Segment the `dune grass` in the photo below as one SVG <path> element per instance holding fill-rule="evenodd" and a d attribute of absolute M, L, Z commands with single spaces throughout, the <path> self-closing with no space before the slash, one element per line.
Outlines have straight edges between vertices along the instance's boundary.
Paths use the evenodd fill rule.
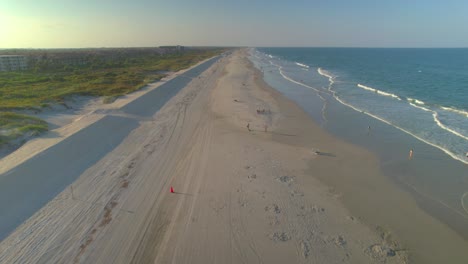
<path fill-rule="evenodd" d="M 29 137 L 38 135 L 48 130 L 48 126 L 46 122 L 38 118 L 16 113 L 10 112 L 0 112 L 0 147 L 4 146 L 13 140 L 23 137 Z"/>
<path fill-rule="evenodd" d="M 209 50 L 205 51 L 195 51 L 172 55 L 139 57 L 116 61 L 96 61 L 91 64 L 84 66 L 53 68 L 46 70 L 35 70 L 12 72 L 0 72 L 0 111 L 8 111 L 22 109 L 40 109 L 51 104 L 61 103 L 68 97 L 74 95 L 105 96 L 114 97 L 126 94 L 137 90 L 149 83 L 161 79 L 165 75 L 161 72 L 170 71 L 177 71 L 188 67 L 204 59 L 211 57 L 216 54 L 217 50 Z"/>
<path fill-rule="evenodd" d="M 87 61 L 84 65 L 64 65 L 41 61 L 26 71 L 6 72 L 0 72 L 0 147 L 19 138 L 37 135 L 47 130 L 47 122 L 30 116 L 14 113 L 12 111 L 29 109 L 39 111 L 45 107 L 55 104 L 63 104 L 67 98 L 74 95 L 103 96 L 103 103 L 111 103 L 120 96 L 140 89 L 149 83 L 160 79 L 165 76 L 165 72 L 184 69 L 201 61 L 221 53 L 222 49 L 206 49 L 202 50 L 193 50 L 175 54 L 163 55 L 121 56 L 117 53 L 114 59 L 95 57 L 83 54 Z"/>

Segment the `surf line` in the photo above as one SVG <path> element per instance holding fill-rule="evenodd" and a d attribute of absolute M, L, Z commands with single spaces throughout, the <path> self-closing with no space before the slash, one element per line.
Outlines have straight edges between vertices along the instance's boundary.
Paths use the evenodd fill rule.
<path fill-rule="evenodd" d="M 312 89 L 316 92 L 317 96 L 323 101 L 323 105 L 321 110 L 322 114 L 322 118 L 323 118 L 325 122 L 329 122 L 328 121 L 325 114 L 326 113 L 327 101 L 321 94 L 323 91 L 307 85 L 301 82 L 299 82 L 291 78 L 285 74 L 284 73 L 282 70 L 282 66 L 276 64 L 269 60 L 269 63 L 272 65 L 277 67 L 281 76 L 285 79 L 291 82 L 302 86 L 307 88 Z"/>
<path fill-rule="evenodd" d="M 415 192 L 422 196 L 426 197 L 428 199 L 438 203 L 447 208 L 451 210 L 462 217 L 466 219 L 468 219 L 468 215 L 466 215 L 463 213 L 440 200 L 436 198 L 434 198 L 427 194 L 418 190 L 412 185 L 404 181 L 399 181 L 401 182 L 410 188 Z M 462 196 L 461 201 L 463 210 L 464 209 L 468 214 L 468 212 L 464 205 L 464 201 L 463 200 L 466 195 L 468 195 L 468 192 L 465 192 Z"/>
<path fill-rule="evenodd" d="M 434 122 L 441 128 L 455 135 L 468 141 L 468 137 L 448 127 L 443 124 L 442 123 L 438 117 L 438 112 L 434 110 L 433 110 L 423 107 L 417 105 L 412 103 L 409 103 L 410 105 L 414 107 L 422 110 L 427 112 L 431 112 Z"/>
<path fill-rule="evenodd" d="M 337 96 L 335 91 L 331 90 L 329 91 L 332 92 L 333 96 L 336 100 L 344 105 L 349 107 L 354 110 L 358 112 L 363 113 L 369 116 L 387 124 L 398 129 L 403 132 L 406 133 L 423 142 L 439 149 L 454 159 L 466 164 L 468 164 L 468 161 L 466 161 L 457 156 L 451 152 L 438 145 L 428 141 L 392 123 L 391 122 L 377 116 L 364 111 L 364 110 L 358 108 L 346 102 Z M 318 67 L 318 73 L 324 76 L 329 78 L 329 81 L 332 82 L 333 81 L 333 77 L 331 75 L 324 73 L 322 69 Z"/>
<path fill-rule="evenodd" d="M 390 97 L 391 97 L 400 101 L 401 101 L 401 98 L 398 96 L 394 94 L 385 92 L 371 87 L 360 84 L 357 84 L 357 87 L 361 88 L 365 90 L 373 92 L 379 95 Z"/>
<path fill-rule="evenodd" d="M 468 137 L 467 137 L 460 133 L 450 128 L 443 124 L 442 123 L 438 117 L 438 112 L 434 110 L 423 107 L 415 104 L 425 105 L 423 104 L 425 103 L 416 99 L 408 98 L 407 99 L 408 103 L 412 106 L 427 112 L 431 112 L 434 122 L 441 128 L 453 134 L 466 140 L 468 140 Z M 384 96 L 391 97 L 400 101 L 401 101 L 401 98 L 397 95 L 390 93 L 384 92 L 380 90 L 367 86 L 361 84 L 357 84 L 357 87 L 361 88 L 361 89 L 373 92 Z"/>
<path fill-rule="evenodd" d="M 468 192 L 465 192 L 461 197 L 461 203 L 462 207 L 468 215 L 468 210 L 466 206 L 465 205 L 464 200 L 465 198 L 468 194 Z"/>

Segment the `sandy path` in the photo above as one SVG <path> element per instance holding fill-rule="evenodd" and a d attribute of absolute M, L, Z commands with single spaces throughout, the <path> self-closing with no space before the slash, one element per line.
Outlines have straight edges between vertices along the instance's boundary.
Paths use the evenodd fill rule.
<path fill-rule="evenodd" d="M 310 122 L 298 108 L 284 109 L 289 103 L 278 103 L 282 98 L 267 88 L 247 60 L 245 51 L 239 51 L 218 61 L 198 78 L 198 73 L 187 77 L 191 82 L 152 116 L 155 101 L 144 97 L 133 105 L 128 105 L 115 117 L 138 121 L 138 126 L 115 148 L 82 173 L 72 184 L 24 223 L 12 234 L 0 244 L 0 263 L 405 263 L 406 253 L 393 241 L 386 240 L 350 215 L 333 193 L 308 174 L 308 162 L 324 157 L 312 155 L 310 148 L 287 143 L 283 138 L 302 136 L 303 131 L 294 126 L 286 127 L 281 125 L 284 118 L 295 117 L 299 122 Z M 271 109 L 271 115 L 256 114 L 256 109 Z M 245 126 L 248 121 L 254 131 L 248 132 Z M 176 194 L 168 193 L 171 185 L 175 188 Z M 263 132 L 264 123 L 268 125 L 269 133 Z"/>

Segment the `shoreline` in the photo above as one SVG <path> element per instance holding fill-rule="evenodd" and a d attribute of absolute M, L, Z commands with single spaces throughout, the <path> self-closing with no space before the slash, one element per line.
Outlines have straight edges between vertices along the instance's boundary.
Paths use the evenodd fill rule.
<path fill-rule="evenodd" d="M 122 113 L 112 118 L 123 123 L 104 127 L 106 131 L 117 131 L 123 125 L 135 125 L 115 146 L 87 167 L 53 199 L 22 224 L 0 244 L 0 263 L 29 262 L 60 262 L 72 260 L 76 263 L 102 262 L 117 263 L 207 263 L 215 261 L 221 263 L 396 263 L 436 263 L 461 261 L 468 253 L 459 252 L 465 245 L 443 245 L 443 239 L 452 238 L 445 227 L 420 210 L 409 198 L 407 193 L 397 190 L 382 174 L 377 157 L 363 148 L 338 139 L 320 127 L 302 108 L 265 82 L 261 72 L 254 68 L 244 49 L 222 57 L 203 72 L 194 72 L 191 80 L 160 108 L 154 108 L 155 100 L 162 100 L 159 94 L 149 93 L 122 109 Z M 393 230 L 392 210 L 415 215 L 426 224 L 422 227 L 406 225 L 410 234 L 425 232 L 432 228 L 443 236 L 418 238 L 416 242 L 406 240 L 402 229 Z M 387 200 L 381 200 L 381 195 L 388 195 Z M 266 108 L 265 114 L 257 111 Z"/>
<path fill-rule="evenodd" d="M 468 256 L 463 250 L 468 245 L 465 239 L 439 220 L 421 209 L 421 201 L 410 195 L 409 190 L 397 185 L 398 179 L 387 178 L 388 169 L 394 170 L 399 168 L 382 164 L 382 157 L 370 150 L 364 150 L 372 157 L 370 162 L 366 162 L 370 158 L 356 158 L 347 154 L 347 158 L 354 160 L 348 171 L 344 170 L 341 175 L 330 174 L 317 176 L 321 181 L 333 188 L 342 196 L 341 200 L 350 211 L 362 217 L 363 221 L 379 230 L 381 225 L 387 228 L 409 247 L 413 260 L 417 263 L 442 263 L 449 260 L 454 263 L 463 263 L 468 260 Z M 343 137 L 339 134 L 320 127 L 322 131 L 344 145 L 357 144 L 349 139 L 354 137 Z M 373 167 L 373 173 L 365 172 L 355 174 L 349 180 L 349 170 L 366 167 Z M 301 95 L 300 91 L 287 94 L 281 93 L 289 88 L 283 88 L 275 91 L 290 99 Z M 355 119 L 348 117 L 344 123 L 336 126 L 347 132 L 346 127 L 351 127 Z M 327 166 L 324 164 L 311 163 L 311 172 L 318 167 Z M 423 155 L 425 148 L 418 148 L 417 155 Z M 333 111 L 347 111 L 345 105 Z M 306 113 L 312 120 L 315 124 L 315 116 L 310 113 Z M 364 145 L 355 145 L 358 149 L 363 149 L 368 146 Z M 341 149 L 340 153 L 347 153 Z M 430 257 L 426 252 L 431 252 Z M 305 100 L 310 97 L 304 96 Z M 330 117 L 335 118 L 336 114 Z M 401 171 L 401 163 L 400 169 L 395 172 Z M 364 123 L 359 120 L 359 124 Z M 326 122 L 328 127 L 330 122 Z"/>

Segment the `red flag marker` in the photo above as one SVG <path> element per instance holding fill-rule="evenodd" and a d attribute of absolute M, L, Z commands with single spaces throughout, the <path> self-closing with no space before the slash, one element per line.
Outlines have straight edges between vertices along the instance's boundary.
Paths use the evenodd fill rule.
<path fill-rule="evenodd" d="M 172 186 L 170 188 L 170 192 L 173 193 L 174 193 L 174 190 Z"/>

